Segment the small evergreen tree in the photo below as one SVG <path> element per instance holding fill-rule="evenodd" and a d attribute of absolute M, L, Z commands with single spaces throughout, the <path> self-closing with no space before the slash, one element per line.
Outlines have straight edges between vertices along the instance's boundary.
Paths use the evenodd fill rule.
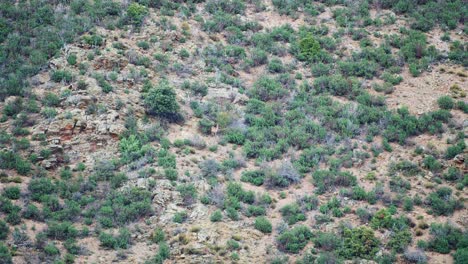
<path fill-rule="evenodd" d="M 162 117 L 168 119 L 172 121 L 179 119 L 179 114 L 178 112 L 180 108 L 176 100 L 176 95 L 174 90 L 167 81 L 161 81 L 156 88 L 150 88 L 148 92 L 144 97 L 144 101 L 148 114 Z"/>

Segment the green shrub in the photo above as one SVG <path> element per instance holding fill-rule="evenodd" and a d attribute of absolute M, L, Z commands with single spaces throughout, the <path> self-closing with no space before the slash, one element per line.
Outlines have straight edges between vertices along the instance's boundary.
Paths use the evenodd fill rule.
<path fill-rule="evenodd" d="M 164 148 L 160 150 L 158 154 L 158 166 L 162 167 L 166 169 L 168 168 L 172 168 L 175 169 L 176 167 L 176 158 L 174 154 L 170 153 L 167 149 L 168 148 Z M 164 143 L 163 145 L 164 140 L 161 140 L 161 146 L 163 147 Z"/>
<path fill-rule="evenodd" d="M 445 154 L 445 158 L 448 159 L 452 159 L 457 155 L 463 152 L 466 147 L 464 140 L 461 140 L 456 144 L 448 147 Z"/>
<path fill-rule="evenodd" d="M 449 96 L 441 96 L 437 101 L 438 104 L 441 109 L 444 109 L 449 110 L 453 108 L 455 104 L 453 99 Z"/>
<path fill-rule="evenodd" d="M 11 225 L 17 225 L 21 223 L 21 215 L 19 214 L 19 210 L 15 210 L 15 211 L 10 212 L 7 216 L 5 220 Z"/>
<path fill-rule="evenodd" d="M 27 219 L 40 220 L 41 218 L 42 217 L 38 207 L 33 204 L 28 204 L 28 205 L 24 211 L 23 213 L 23 217 Z"/>
<path fill-rule="evenodd" d="M 178 190 L 180 194 L 184 203 L 184 204 L 189 205 L 195 202 L 197 197 L 197 191 L 196 187 L 192 184 L 186 183 L 187 184 L 182 184 L 177 186 L 177 192 Z"/>
<path fill-rule="evenodd" d="M 299 182 L 301 178 L 301 176 L 291 162 L 287 161 L 281 163 L 280 167 L 278 168 L 276 172 L 272 173 L 268 173 L 268 174 L 265 180 L 265 184 L 270 188 L 282 188 L 287 187 L 292 184 L 295 184 Z"/>
<path fill-rule="evenodd" d="M 315 9 L 315 5 L 307 1 L 296 1 L 276 0 L 272 0 L 272 3 L 278 13 L 282 15 L 287 15 L 295 17 L 297 12 L 299 9 L 303 10 L 309 14 L 313 15 L 317 15 L 318 14 L 316 10 Z"/>
<path fill-rule="evenodd" d="M 403 79 L 400 75 L 392 74 L 388 72 L 384 72 L 381 76 L 381 77 L 384 81 L 393 85 L 396 85 L 402 82 L 403 80 Z"/>
<path fill-rule="evenodd" d="M 391 179 L 390 178 L 389 185 L 390 189 L 392 192 L 405 193 L 409 190 L 411 189 L 411 183 L 403 178 L 398 176 Z"/>
<path fill-rule="evenodd" d="M 263 50 L 259 49 L 253 49 L 251 53 L 252 66 L 260 66 L 266 64 L 268 61 L 268 57 L 267 53 Z"/>
<path fill-rule="evenodd" d="M 102 36 L 97 35 L 93 34 L 94 35 L 86 35 L 82 37 L 83 41 L 87 44 L 94 47 L 98 47 L 102 45 L 104 42 L 104 40 Z M 94 58 L 94 54 L 91 53 L 88 54 L 88 59 L 91 60 Z M 91 56 L 89 55 L 91 54 Z"/>
<path fill-rule="evenodd" d="M 245 214 L 248 216 L 258 216 L 265 215 L 266 213 L 266 209 L 262 206 L 253 205 L 249 205 Z"/>
<path fill-rule="evenodd" d="M 330 233 L 318 232 L 313 239 L 314 245 L 314 247 L 327 251 L 334 251 L 338 249 L 342 246 L 343 242 L 341 238 L 336 234 Z"/>
<path fill-rule="evenodd" d="M 342 262 L 342 260 L 332 252 L 323 252 L 322 254 L 321 252 L 315 261 L 316 262 L 305 262 L 304 260 L 304 264 L 309 263 L 326 264 L 330 263 L 341 264 Z"/>
<path fill-rule="evenodd" d="M 341 203 L 336 196 L 334 196 L 325 204 L 324 204 L 319 207 L 319 211 L 324 214 L 331 212 L 332 213 L 334 217 L 342 217 L 344 214 L 343 210 L 340 209 L 341 205 Z"/>
<path fill-rule="evenodd" d="M 229 239 L 226 244 L 227 248 L 231 250 L 236 250 L 240 248 L 240 245 L 238 241 L 237 243 L 237 241 L 233 239 Z"/>
<path fill-rule="evenodd" d="M 176 223 L 181 223 L 185 222 L 185 221 L 188 217 L 188 215 L 186 211 L 179 211 L 181 212 L 177 212 L 174 214 L 173 221 Z"/>
<path fill-rule="evenodd" d="M 411 242 L 412 240 L 412 236 L 411 232 L 407 229 L 405 229 L 398 231 L 394 231 L 391 235 L 389 240 L 387 246 L 394 251 L 401 253 L 406 249 Z"/>
<path fill-rule="evenodd" d="M 65 180 L 69 180 L 73 177 L 73 173 L 69 167 L 67 166 L 63 168 L 60 171 L 60 175 L 61 179 Z"/>
<path fill-rule="evenodd" d="M 461 248 L 457 249 L 453 256 L 455 264 L 460 264 L 467 263 L 468 261 L 468 247 L 463 247 L 465 248 Z"/>
<path fill-rule="evenodd" d="M 312 175 L 314 183 L 316 187 L 316 193 L 321 194 L 325 193 L 327 191 L 331 188 L 339 186 L 344 187 L 349 187 L 357 185 L 357 180 L 355 176 L 348 172 L 337 171 L 323 170 L 317 170 Z"/>
<path fill-rule="evenodd" d="M 220 210 L 216 210 L 210 217 L 210 221 L 213 222 L 220 222 L 222 219 L 222 212 Z"/>
<path fill-rule="evenodd" d="M 357 214 L 359 218 L 362 223 L 368 223 L 372 217 L 372 214 L 370 212 L 363 208 L 359 208 L 356 210 L 356 214 Z"/>
<path fill-rule="evenodd" d="M 329 75 L 333 67 L 328 64 L 326 64 L 319 62 L 321 63 L 318 63 L 311 65 L 311 71 L 313 76 L 315 77 L 319 77 Z"/>
<path fill-rule="evenodd" d="M 167 179 L 173 181 L 177 180 L 178 176 L 178 174 L 177 170 L 170 168 L 164 170 L 164 174 Z"/>
<path fill-rule="evenodd" d="M 260 216 L 255 219 L 254 226 L 255 228 L 263 233 L 271 233 L 272 231 L 272 225 L 270 221 L 265 217 L 264 216 Z"/>
<path fill-rule="evenodd" d="M 370 229 L 365 227 L 358 227 L 351 229 L 345 229 L 343 235 L 344 240 L 343 243 L 343 247 L 340 251 L 340 254 L 346 258 L 350 258 L 357 257 L 367 259 L 372 259 L 379 250 L 379 240 L 374 236 L 374 232 Z"/>
<path fill-rule="evenodd" d="M 110 184 L 112 189 L 117 189 L 123 186 L 123 185 L 128 179 L 128 177 L 123 173 L 117 173 L 115 176 L 110 179 Z"/>
<path fill-rule="evenodd" d="M 0 169 L 16 169 L 17 172 L 22 175 L 26 175 L 30 172 L 31 168 L 31 164 L 26 160 L 25 160 L 18 154 L 12 151 L 8 151 L 6 150 L 4 151 L 0 151 Z"/>
<path fill-rule="evenodd" d="M 245 191 L 240 183 L 233 182 L 229 182 L 226 189 L 228 198 L 229 197 L 231 197 L 238 201 L 241 201 L 248 204 L 253 204 L 255 201 L 255 193 L 252 191 Z"/>
<path fill-rule="evenodd" d="M 3 112 L 4 115 L 8 117 L 15 116 L 20 113 L 23 109 L 24 108 L 23 103 L 23 99 L 21 98 L 17 98 L 17 99 L 10 101 L 4 105 Z"/>
<path fill-rule="evenodd" d="M 432 210 L 435 215 L 444 215 L 448 216 L 453 214 L 454 211 L 458 209 L 463 208 L 463 204 L 459 201 L 455 200 L 452 196 L 452 190 L 448 187 L 441 187 L 437 191 L 430 193 L 426 199 L 426 203 L 430 206 Z"/>
<path fill-rule="evenodd" d="M 73 78 L 71 73 L 69 71 L 65 70 L 56 70 L 51 73 L 51 80 L 58 83 L 61 82 L 69 83 L 71 82 Z"/>
<path fill-rule="evenodd" d="M 442 164 L 434 157 L 435 156 L 429 155 L 425 157 L 423 161 L 423 167 L 433 172 L 439 172 L 442 168 Z"/>
<path fill-rule="evenodd" d="M 241 181 L 248 182 L 252 184 L 257 186 L 261 186 L 264 182 L 265 178 L 265 172 L 261 170 L 255 170 L 251 171 L 243 171 L 241 177 Z"/>
<path fill-rule="evenodd" d="M 378 92 L 383 92 L 385 94 L 391 94 L 395 90 L 394 86 L 389 83 L 386 82 L 382 84 L 375 83 L 372 85 L 373 89 Z"/>
<path fill-rule="evenodd" d="M 306 220 L 306 216 L 305 215 L 302 211 L 297 203 L 293 203 L 293 204 L 286 205 L 280 209 L 281 215 L 282 215 L 284 220 L 290 225 L 292 225 L 300 221 L 304 221 Z"/>
<path fill-rule="evenodd" d="M 45 94 L 43 100 L 42 100 L 44 105 L 52 107 L 56 107 L 59 106 L 60 102 L 60 99 L 56 94 L 48 92 L 46 93 Z"/>
<path fill-rule="evenodd" d="M 230 14 L 236 15 L 237 14 L 243 14 L 246 7 L 244 2 L 242 1 L 230 0 L 208 0 L 205 5 L 205 9 L 208 13 L 215 14 L 218 12 L 224 12 Z"/>
<path fill-rule="evenodd" d="M 168 259 L 170 255 L 170 249 L 168 245 L 164 242 L 159 245 L 158 254 L 163 259 Z"/>
<path fill-rule="evenodd" d="M 443 175 L 444 179 L 448 180 L 449 181 L 457 181 L 461 179 L 462 179 L 462 175 L 459 170 L 455 167 L 449 167 L 447 173 L 446 173 Z"/>
<path fill-rule="evenodd" d="M 393 176 L 397 174 L 397 171 L 405 176 L 413 176 L 417 175 L 421 173 L 421 170 L 418 165 L 414 163 L 407 160 L 405 160 L 395 163 L 391 163 L 389 167 L 389 174 Z"/>
<path fill-rule="evenodd" d="M 140 218 L 152 214 L 151 203 L 151 194 L 149 191 L 137 188 L 127 188 L 122 190 L 115 190 L 110 192 L 104 202 L 103 202 L 98 214 L 100 217 L 99 221 L 106 227 L 123 226 Z"/>
<path fill-rule="evenodd" d="M 364 188 L 363 188 L 359 186 L 354 186 L 352 190 L 352 199 L 357 200 L 365 200 L 367 198 L 367 194 Z"/>
<path fill-rule="evenodd" d="M 54 245 L 56 244 L 50 243 L 46 245 L 43 250 L 44 250 L 45 254 L 46 254 L 50 256 L 59 255 L 60 253 L 59 249 Z"/>
<path fill-rule="evenodd" d="M 468 66 L 467 58 L 467 54 L 466 49 L 467 51 L 467 46 L 466 42 L 464 43 L 458 40 L 451 42 L 450 50 L 448 54 L 449 59 L 455 62 L 456 63 L 463 65 L 464 67 Z"/>
<path fill-rule="evenodd" d="M 229 218 L 234 221 L 240 220 L 239 219 L 239 214 L 236 209 L 232 207 L 228 207 L 226 210 L 226 213 Z"/>
<path fill-rule="evenodd" d="M 202 97 L 207 95 L 208 93 L 208 89 L 207 85 L 197 82 L 195 82 L 190 85 L 190 89 L 194 95 L 202 96 Z"/>
<path fill-rule="evenodd" d="M 316 147 L 318 148 L 307 148 L 300 154 L 298 159 L 294 161 L 294 165 L 295 165 L 299 172 L 303 173 L 310 172 L 312 168 L 314 168 L 318 165 L 319 165 L 320 160 L 326 155 L 326 150 L 320 147 Z M 318 126 L 315 129 L 312 125 L 312 130 L 316 131 L 316 132 L 321 140 L 323 131 L 325 134 L 325 130 L 322 127 Z M 295 135 L 294 130 L 291 134 L 291 136 L 296 136 L 296 140 L 300 136 Z"/>
<path fill-rule="evenodd" d="M 5 244 L 1 243 L 0 244 L 0 259 L 2 264 L 13 264 L 12 257 L 12 256 L 8 248 Z"/>
<path fill-rule="evenodd" d="M 113 89 L 113 88 L 109 83 L 104 76 L 104 75 L 99 74 L 95 74 L 94 77 L 104 93 L 109 93 L 114 90 Z"/>
<path fill-rule="evenodd" d="M 41 114 L 46 118 L 48 119 L 52 119 L 56 117 L 58 113 L 55 108 L 46 107 L 41 110 Z"/>
<path fill-rule="evenodd" d="M 145 150 L 136 135 L 130 135 L 129 137 L 125 137 L 120 140 L 119 144 L 119 148 L 121 155 L 121 159 L 124 164 L 137 160 L 139 158 L 144 155 Z"/>
<path fill-rule="evenodd" d="M 282 251 L 289 253 L 297 253 L 304 248 L 312 237 L 312 233 L 308 227 L 301 225 L 295 227 L 280 234 L 277 240 L 278 244 L 278 248 Z"/>
<path fill-rule="evenodd" d="M 148 50 L 150 48 L 150 44 L 146 41 L 139 41 L 137 44 L 137 46 L 145 50 Z"/>
<path fill-rule="evenodd" d="M 430 229 L 431 238 L 429 242 L 429 250 L 437 252 L 443 254 L 448 254 L 452 250 L 454 250 L 463 246 L 466 248 L 467 247 L 466 238 L 466 232 L 465 234 L 458 228 L 448 223 L 442 224 L 432 223 Z M 459 245 L 463 241 L 464 245 Z"/>
<path fill-rule="evenodd" d="M 277 58 L 275 58 L 271 60 L 270 61 L 267 68 L 270 73 L 283 73 L 287 70 L 286 69 L 281 60 Z"/>
<path fill-rule="evenodd" d="M 252 88 L 249 92 L 249 94 L 252 98 L 264 101 L 276 100 L 286 95 L 287 91 L 283 88 L 279 82 L 266 76 L 262 76 L 254 83 Z"/>
<path fill-rule="evenodd" d="M 17 186 L 13 186 L 9 187 L 6 187 L 3 191 L 3 195 L 8 198 L 14 200 L 16 200 L 20 198 L 20 193 L 21 195 L 20 188 Z"/>
<path fill-rule="evenodd" d="M 144 6 L 137 3 L 132 3 L 128 6 L 127 11 L 127 16 L 130 23 L 136 26 L 140 26 L 142 24 L 143 20 L 148 13 L 148 9 Z"/>
<path fill-rule="evenodd" d="M 168 259 L 170 254 L 169 246 L 164 242 L 165 243 L 161 243 L 159 247 L 158 252 L 154 257 L 149 260 L 144 263 L 146 264 L 160 264 L 164 263 L 164 260 Z"/>
<path fill-rule="evenodd" d="M 299 40 L 299 59 L 309 61 L 313 60 L 315 56 L 317 56 L 320 51 L 321 48 L 319 42 L 311 35 L 309 35 Z"/>
<path fill-rule="evenodd" d="M 8 236 L 9 232 L 9 228 L 5 221 L 1 220 L 0 221 L 0 240 L 6 240 L 6 239 Z"/>
<path fill-rule="evenodd" d="M 80 254 L 82 251 L 81 247 L 78 245 L 76 240 L 74 239 L 67 239 L 63 244 L 65 248 L 68 252 L 68 253 L 76 255 Z"/>
<path fill-rule="evenodd" d="M 67 57 L 67 60 L 68 64 L 73 66 L 76 65 L 77 61 L 77 57 L 76 54 L 73 53 L 71 54 Z"/>
<path fill-rule="evenodd" d="M 47 237 L 57 240 L 66 240 L 72 238 L 76 238 L 78 235 L 78 231 L 73 225 L 71 222 L 49 222 L 48 225 L 46 232 Z"/>
<path fill-rule="evenodd" d="M 385 209 L 381 209 L 375 213 L 371 220 L 371 227 L 375 229 L 383 228 L 387 228 L 391 227 L 392 221 L 393 223 L 391 215 L 389 211 Z"/>
<path fill-rule="evenodd" d="M 209 159 L 204 161 L 199 165 L 200 169 L 201 176 L 205 178 L 216 178 L 220 172 L 221 171 L 221 167 L 219 163 L 215 160 L 213 159 Z"/>
<path fill-rule="evenodd" d="M 35 178 L 30 181 L 28 188 L 31 194 L 31 198 L 36 201 L 40 201 L 44 199 L 44 197 L 45 197 L 51 194 L 56 193 L 57 189 L 56 185 L 52 183 L 52 181 L 48 178 Z"/>
<path fill-rule="evenodd" d="M 350 60 L 342 61 L 338 62 L 338 67 L 343 75 L 348 77 L 352 76 L 359 77 L 364 77 L 367 79 L 372 79 L 377 73 L 378 64 L 372 61 L 361 59 L 362 60 L 354 61 Z"/>
<path fill-rule="evenodd" d="M 238 253 L 236 252 L 232 252 L 231 255 L 232 262 L 233 260 L 234 262 L 239 260 L 240 258 Z"/>
<path fill-rule="evenodd" d="M 97 161 L 95 166 L 94 168 L 95 174 L 94 174 L 97 179 L 102 181 L 105 180 L 110 180 L 113 176 L 114 178 L 114 171 L 116 168 L 115 164 L 113 162 L 105 160 L 100 160 L 98 161 Z"/>
<path fill-rule="evenodd" d="M 180 108 L 176 100 L 176 95 L 173 89 L 167 81 L 161 81 L 157 87 L 149 89 L 149 90 L 144 96 L 144 101 L 148 114 L 163 117 L 174 121 L 180 118 L 178 112 Z"/>
<path fill-rule="evenodd" d="M 316 196 L 310 195 L 306 195 L 298 199 L 298 202 L 303 210 L 308 211 L 317 209 L 317 208 L 319 204 L 319 200 Z"/>
<path fill-rule="evenodd" d="M 163 229 L 158 227 L 159 228 L 156 228 L 151 236 L 152 243 L 153 242 L 158 244 L 160 243 L 164 241 L 165 241 L 166 238 L 164 237 L 166 236 L 164 231 Z"/>
<path fill-rule="evenodd" d="M 330 94 L 340 96 L 344 96 L 349 94 L 353 91 L 353 87 L 356 83 L 349 79 L 344 78 L 342 75 L 334 74 L 335 75 L 323 76 L 319 77 L 314 80 L 313 86 L 316 92 L 321 93 L 329 92 Z"/>
<path fill-rule="evenodd" d="M 468 113 L 468 103 L 466 103 L 463 101 L 457 101 L 456 104 L 456 109 L 463 111 L 463 113 L 466 113 L 464 114 Z"/>
<path fill-rule="evenodd" d="M 225 139 L 230 143 L 239 145 L 243 145 L 246 139 L 245 133 L 237 129 L 228 129 L 225 133 Z"/>
<path fill-rule="evenodd" d="M 119 230 L 119 234 L 116 236 L 103 232 L 101 232 L 99 236 L 99 240 L 101 244 L 101 246 L 107 249 L 128 249 L 131 243 L 131 234 L 128 229 L 124 228 L 123 228 Z"/>
<path fill-rule="evenodd" d="M 409 197 L 405 197 L 403 201 L 403 209 L 408 212 L 412 211 L 414 207 L 414 205 L 413 200 Z"/>

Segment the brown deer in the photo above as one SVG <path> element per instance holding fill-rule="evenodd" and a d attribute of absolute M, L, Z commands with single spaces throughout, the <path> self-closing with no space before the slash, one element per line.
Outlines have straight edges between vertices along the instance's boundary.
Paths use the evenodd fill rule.
<path fill-rule="evenodd" d="M 217 134 L 219 130 L 219 126 L 217 123 L 216 126 L 211 127 L 211 134 L 215 136 L 217 136 Z"/>

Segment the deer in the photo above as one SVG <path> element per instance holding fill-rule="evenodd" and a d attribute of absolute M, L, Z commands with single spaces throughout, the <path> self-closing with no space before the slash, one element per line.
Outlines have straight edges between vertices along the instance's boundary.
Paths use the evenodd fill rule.
<path fill-rule="evenodd" d="M 215 136 L 217 136 L 217 134 L 219 130 L 219 126 L 217 123 L 216 126 L 211 127 L 211 134 Z"/>

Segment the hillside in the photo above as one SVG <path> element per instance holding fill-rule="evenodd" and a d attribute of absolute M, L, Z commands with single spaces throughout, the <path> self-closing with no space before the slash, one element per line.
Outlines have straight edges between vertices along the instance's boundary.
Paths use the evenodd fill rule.
<path fill-rule="evenodd" d="M 468 4 L 459 0 L 318 0 L 193 0 L 189 1 L 147 0 L 131 1 L 105 0 L 0 0 L 0 263 L 320 263 L 468 263 L 468 162 L 465 136 L 468 131 L 467 79 L 468 53 Z"/>

